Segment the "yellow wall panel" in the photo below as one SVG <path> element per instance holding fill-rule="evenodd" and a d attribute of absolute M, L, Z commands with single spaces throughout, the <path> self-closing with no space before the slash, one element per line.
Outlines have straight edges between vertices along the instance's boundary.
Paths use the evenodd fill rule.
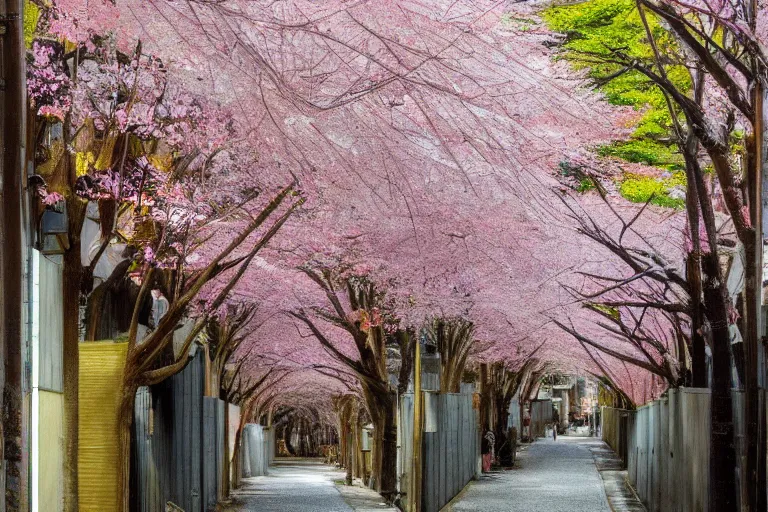
<path fill-rule="evenodd" d="M 120 385 L 127 352 L 127 343 L 89 342 L 79 344 L 79 437 L 78 460 L 79 482 L 79 512 L 105 512 L 117 509 L 118 491 L 118 471 L 119 451 L 117 431 L 117 419 Z"/>
<path fill-rule="evenodd" d="M 58 393 L 39 391 L 39 427 L 40 431 L 38 459 L 39 469 L 38 479 L 39 483 L 38 492 L 38 511 L 55 512 L 63 510 L 63 468 L 64 450 L 63 395 Z"/>

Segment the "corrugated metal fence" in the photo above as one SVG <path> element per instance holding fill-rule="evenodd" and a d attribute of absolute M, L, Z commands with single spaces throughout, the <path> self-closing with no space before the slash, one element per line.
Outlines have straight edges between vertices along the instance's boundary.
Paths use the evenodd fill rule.
<path fill-rule="evenodd" d="M 274 429 L 257 424 L 248 424 L 244 427 L 242 444 L 243 464 L 243 478 L 249 477 L 264 476 L 268 474 L 268 467 L 274 461 L 275 451 L 275 434 Z"/>
<path fill-rule="evenodd" d="M 683 388 L 669 390 L 668 396 L 633 411 L 604 408 L 602 416 L 603 440 L 618 453 L 624 456 L 630 482 L 650 512 L 706 512 L 708 508 L 710 393 L 708 389 Z M 744 429 L 743 414 L 743 392 L 733 390 L 734 422 L 736 433 L 737 461 L 741 459 Z M 734 468 L 738 478 L 740 468 Z"/>
<path fill-rule="evenodd" d="M 437 512 L 457 494 L 461 491 L 468 482 L 475 477 L 480 451 L 477 411 L 473 407 L 473 397 L 472 393 L 446 394 L 424 392 L 424 431 L 422 441 L 423 458 L 422 483 L 422 511 L 427 512 Z M 406 494 L 412 458 L 413 414 L 413 394 L 406 394 L 401 397 L 399 423 L 398 464 L 400 477 L 400 490 Z"/>
<path fill-rule="evenodd" d="M 181 373 L 156 386 L 141 388 L 137 394 L 135 409 L 132 487 L 136 512 L 155 512 L 165 510 L 166 502 L 171 501 L 187 512 L 205 512 L 215 507 L 221 492 L 221 478 L 226 452 L 224 444 L 225 403 L 217 398 L 203 396 L 204 370 L 203 358 L 199 356 L 193 358 Z"/>
<path fill-rule="evenodd" d="M 465 487 L 475 475 L 476 462 L 480 452 L 477 413 L 473 408 L 472 394 L 442 394 L 426 393 L 425 398 L 425 432 L 423 438 L 424 459 L 423 478 L 423 512 L 437 512 Z"/>
<path fill-rule="evenodd" d="M 85 512 L 99 512 L 116 509 L 119 492 L 119 478 L 115 461 L 120 460 L 121 455 L 118 440 L 118 410 L 120 402 L 120 392 L 127 349 L 127 343 L 108 342 L 88 342 L 79 344 L 79 375 L 78 398 L 79 408 L 78 431 L 79 441 L 78 446 L 79 510 Z"/>

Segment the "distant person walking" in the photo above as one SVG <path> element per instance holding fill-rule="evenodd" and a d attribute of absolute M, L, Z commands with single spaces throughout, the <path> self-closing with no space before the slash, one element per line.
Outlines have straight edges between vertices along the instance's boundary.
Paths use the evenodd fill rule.
<path fill-rule="evenodd" d="M 559 425 L 560 419 L 558 410 L 555 408 L 553 408 L 552 418 L 553 428 L 553 440 L 555 440 L 556 442 L 557 436 L 557 430 Z"/>

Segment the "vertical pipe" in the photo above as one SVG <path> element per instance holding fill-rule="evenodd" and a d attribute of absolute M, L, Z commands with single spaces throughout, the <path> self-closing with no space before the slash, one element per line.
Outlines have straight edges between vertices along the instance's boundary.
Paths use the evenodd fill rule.
<path fill-rule="evenodd" d="M 413 433 L 412 464 L 410 497 L 409 501 L 410 505 L 409 512 L 422 512 L 422 433 L 423 429 L 422 408 L 421 357 L 421 345 L 420 340 L 415 340 L 414 383 L 414 410 Z"/>

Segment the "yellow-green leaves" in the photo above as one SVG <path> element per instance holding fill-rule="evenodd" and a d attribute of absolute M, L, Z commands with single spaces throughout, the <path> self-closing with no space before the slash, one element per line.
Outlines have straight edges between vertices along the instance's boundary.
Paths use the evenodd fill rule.
<path fill-rule="evenodd" d="M 25 45 L 27 48 L 31 48 L 33 40 L 36 34 L 37 25 L 40 14 L 40 7 L 28 0 L 24 2 L 23 25 Z"/>

